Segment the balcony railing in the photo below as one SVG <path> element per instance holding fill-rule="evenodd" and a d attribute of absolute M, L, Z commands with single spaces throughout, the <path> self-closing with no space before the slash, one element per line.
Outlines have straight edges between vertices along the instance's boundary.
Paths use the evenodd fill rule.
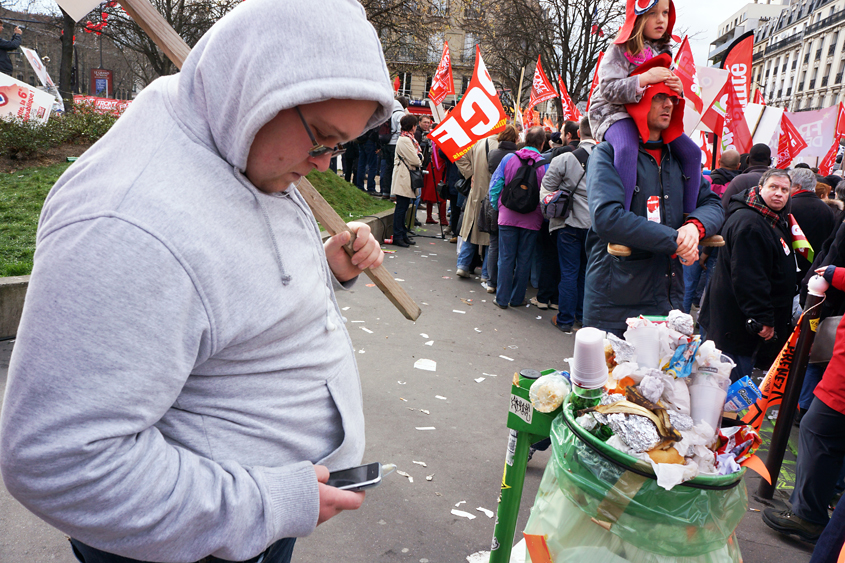
<path fill-rule="evenodd" d="M 835 13 L 828 17 L 808 26 L 807 27 L 804 33 L 807 34 L 812 33 L 827 26 L 832 25 L 841 21 L 845 18 L 845 9 Z"/>
<path fill-rule="evenodd" d="M 755 62 L 761 59 L 765 54 L 765 52 L 764 51 L 760 51 L 758 52 L 753 54 L 752 61 Z"/>
<path fill-rule="evenodd" d="M 776 43 L 771 44 L 766 47 L 765 53 L 769 54 L 789 45 L 793 44 L 802 39 L 803 35 L 799 33 L 792 36 L 786 39 L 780 41 Z"/>

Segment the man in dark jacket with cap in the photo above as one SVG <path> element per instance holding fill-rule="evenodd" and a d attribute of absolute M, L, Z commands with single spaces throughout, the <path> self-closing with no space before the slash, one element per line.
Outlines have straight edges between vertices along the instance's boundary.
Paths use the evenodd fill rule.
<path fill-rule="evenodd" d="M 699 321 L 719 349 L 732 358 L 737 365 L 731 375 L 731 380 L 735 381 L 745 375 L 751 375 L 755 353 L 762 340 L 784 340 L 790 332 L 792 302 L 796 286 L 796 265 L 788 223 L 791 180 L 787 171 L 772 168 L 761 175 L 760 184 L 730 198 L 730 216 L 722 229 L 725 245 L 719 252 L 718 261 L 703 303 Z M 761 326 L 750 332 L 747 327 L 751 318 Z"/>
<path fill-rule="evenodd" d="M 16 26 L 13 30 L 13 34 L 10 41 L 4 40 L 0 37 L 0 72 L 4 73 L 11 76 L 13 71 L 13 67 L 10 59 L 8 53 L 15 50 L 21 45 L 22 33 L 20 28 Z M 0 34 L 2 34 L 4 30 L 4 25 L 2 21 L 0 21 Z"/>
<path fill-rule="evenodd" d="M 731 198 L 735 195 L 757 185 L 763 173 L 771 167 L 771 150 L 769 146 L 762 143 L 753 145 L 749 153 L 749 166 L 743 173 L 738 175 L 730 182 L 722 195 L 722 205 L 726 213 L 725 220 L 729 219 L 730 213 L 729 209 Z"/>
<path fill-rule="evenodd" d="M 697 246 L 700 239 L 718 232 L 724 216 L 718 197 L 710 190 L 708 181 L 701 178 L 693 212 L 684 217 L 684 182 L 681 163 L 668 144 L 683 133 L 683 100 L 663 82 L 647 87 L 640 101 L 625 107 L 636 123 L 641 140 L 637 161 L 637 189 L 633 194 L 629 211 L 625 207 L 625 189 L 614 165 L 614 148 L 608 143 L 599 144 L 591 154 L 587 175 L 587 194 L 592 225 L 586 239 L 588 259 L 585 287 L 583 324 L 620 334 L 625 330 L 627 317 L 639 315 L 665 315 L 672 309 L 681 309 L 684 294 L 681 260 L 688 265 L 698 258 Z M 638 74 L 660 65 L 668 67 L 671 58 L 665 53 L 643 64 L 634 72 Z M 608 243 L 627 245 L 633 250 L 629 257 L 616 257 L 608 254 Z"/>

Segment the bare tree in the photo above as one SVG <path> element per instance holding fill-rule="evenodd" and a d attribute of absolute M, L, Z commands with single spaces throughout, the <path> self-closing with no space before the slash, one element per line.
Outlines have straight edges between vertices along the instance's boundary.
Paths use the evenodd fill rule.
<path fill-rule="evenodd" d="M 521 70 L 526 69 L 521 96 L 524 101 L 530 93 L 532 79 L 538 55 L 540 55 L 545 73 L 554 84 L 560 75 L 574 103 L 587 100 L 595 65 L 600 52 L 606 50 L 624 18 L 625 3 L 617 0 L 461 0 L 466 3 L 479 6 L 483 16 L 467 24 L 476 26 L 487 66 L 500 80 L 503 87 L 512 90 L 514 99 L 518 90 Z M 561 109 L 560 100 L 556 99 L 559 114 Z"/>

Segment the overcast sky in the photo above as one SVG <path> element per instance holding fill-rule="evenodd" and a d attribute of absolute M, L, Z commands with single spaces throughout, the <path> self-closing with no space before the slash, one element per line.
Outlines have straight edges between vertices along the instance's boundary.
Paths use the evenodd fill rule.
<path fill-rule="evenodd" d="M 697 38 L 691 39 L 691 45 L 696 64 L 701 65 L 708 65 L 707 57 L 710 42 L 717 38 L 717 31 L 720 24 L 748 3 L 741 0 L 674 0 L 677 16 L 676 27 L 682 29 L 686 28 L 690 36 L 698 32 Z"/>

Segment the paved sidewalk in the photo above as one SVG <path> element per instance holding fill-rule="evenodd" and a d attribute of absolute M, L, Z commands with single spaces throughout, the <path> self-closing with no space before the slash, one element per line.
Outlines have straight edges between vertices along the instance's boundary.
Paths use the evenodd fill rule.
<path fill-rule="evenodd" d="M 365 461 L 393 463 L 413 477 L 413 482 L 395 473 L 387 477 L 382 485 L 369 491 L 363 507 L 356 513 L 344 513 L 318 528 L 314 534 L 297 542 L 293 560 L 297 562 L 393 563 L 462 563 L 472 554 L 489 549 L 495 522 L 475 508 L 496 509 L 507 441 L 506 419 L 512 374 L 521 368 L 567 367 L 562 360 L 572 356 L 574 335 L 564 335 L 549 324 L 554 311 L 529 307 L 501 310 L 496 307 L 477 279 L 459 279 L 455 274 L 456 246 L 440 239 L 418 237 L 415 248 L 384 247 L 396 251 L 385 260 L 385 265 L 424 310 L 416 324 L 406 320 L 363 276 L 353 290 L 339 295 L 360 368 L 365 404 L 367 443 Z M 22 508 L 0 485 L 0 563 L 74 562 L 64 536 Z M 800 563 L 808 561 L 813 546 L 783 538 L 763 525 L 759 512 L 750 511 L 739 526 L 738 535 L 745 563 Z M 524 527 L 549 454 L 540 451 L 529 464 L 517 531 Z M 5 388 L 6 374 L 12 343 L 0 343 L 0 393 Z M 436 361 L 435 371 L 415 370 L 414 363 L 422 359 Z M 473 521 L 452 515 L 450 511 L 463 500 L 458 508 L 477 516 Z M 746 478 L 750 497 L 758 486 L 754 476 Z M 762 507 L 752 498 L 751 508 Z M 440 235 L 434 224 L 428 231 Z"/>

